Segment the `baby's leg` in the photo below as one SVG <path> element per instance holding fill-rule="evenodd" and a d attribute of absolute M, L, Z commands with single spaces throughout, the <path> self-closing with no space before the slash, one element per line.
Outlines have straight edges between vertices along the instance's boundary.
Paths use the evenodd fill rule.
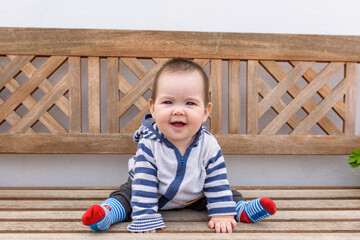
<path fill-rule="evenodd" d="M 110 198 L 106 199 L 102 204 L 98 205 L 94 205 L 86 211 L 82 218 L 83 224 L 89 226 L 92 230 L 99 231 L 103 231 L 108 229 L 114 224 L 120 222 L 125 221 L 130 219 L 131 211 L 130 201 L 131 197 L 131 180 L 130 180 L 121 186 L 120 185 L 120 189 L 110 194 Z"/>
<path fill-rule="evenodd" d="M 262 220 L 276 213 L 276 206 L 274 202 L 270 199 L 268 198 L 260 198 L 253 200 L 247 203 L 239 192 L 233 190 L 233 198 L 236 203 L 236 208 L 237 214 L 235 217 L 236 221 L 241 222 L 250 223 L 254 223 Z"/>

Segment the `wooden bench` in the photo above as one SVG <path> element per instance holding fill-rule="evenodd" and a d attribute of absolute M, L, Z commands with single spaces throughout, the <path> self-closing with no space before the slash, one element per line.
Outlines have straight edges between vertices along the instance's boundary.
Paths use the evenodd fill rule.
<path fill-rule="evenodd" d="M 153 77 L 156 72 L 166 60 L 172 57 L 191 58 L 202 66 L 209 75 L 211 83 L 211 98 L 213 110 L 207 127 L 217 138 L 225 154 L 295 154 L 346 155 L 360 146 L 360 137 L 355 134 L 356 92 L 356 70 L 360 57 L 360 36 L 300 35 L 146 31 L 11 28 L 0 28 L 0 153 L 32 154 L 37 153 L 65 153 L 80 154 L 89 153 L 134 154 L 137 145 L 132 142 L 132 132 L 137 129 L 144 114 L 148 112 L 147 101 Z M 120 223 L 103 233 L 96 233 L 81 224 L 81 217 L 85 209 L 106 199 L 113 187 L 65 187 L 61 188 L 19 187 L 6 187 L 0 182 L 0 239 L 198 239 L 360 239 L 360 187 L 248 187 L 235 186 L 248 200 L 260 197 L 271 197 L 277 205 L 278 211 L 276 215 L 257 224 L 239 224 L 234 233 L 218 235 L 208 228 L 206 212 L 180 211 L 162 212 L 168 228 L 157 235 L 131 234 L 126 231 L 127 223 Z M 83 95 L 82 88 L 87 88 L 88 93 Z"/>

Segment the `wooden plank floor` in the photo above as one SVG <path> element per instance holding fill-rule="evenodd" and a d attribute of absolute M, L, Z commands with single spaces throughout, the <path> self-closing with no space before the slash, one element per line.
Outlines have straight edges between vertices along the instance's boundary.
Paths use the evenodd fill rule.
<path fill-rule="evenodd" d="M 162 212 L 167 228 L 157 234 L 132 234 L 127 232 L 126 228 L 129 223 L 116 224 L 108 231 L 99 233 L 91 231 L 81 223 L 81 216 L 87 208 L 94 204 L 99 204 L 113 190 L 110 188 L 0 188 L 0 239 L 155 239 L 159 240 L 193 239 L 291 239 L 360 239 L 360 187 L 338 188 L 292 188 L 288 187 L 278 188 L 248 188 L 235 188 L 242 192 L 245 198 L 249 200 L 259 197 L 271 197 L 277 205 L 278 211 L 275 215 L 259 223 L 253 224 L 239 223 L 233 234 L 215 234 L 207 225 L 208 218 L 206 212 L 198 212 L 187 210 Z"/>

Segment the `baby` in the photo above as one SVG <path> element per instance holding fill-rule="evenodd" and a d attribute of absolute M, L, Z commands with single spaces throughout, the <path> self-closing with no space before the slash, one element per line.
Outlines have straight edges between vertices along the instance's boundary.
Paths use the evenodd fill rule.
<path fill-rule="evenodd" d="M 200 211 L 207 209 L 210 219 L 208 223 L 209 227 L 219 233 L 231 233 L 238 222 L 254 223 L 272 215 L 276 212 L 275 202 L 268 198 L 260 198 L 249 202 L 245 201 L 240 193 L 230 189 L 227 177 L 226 168 L 222 152 L 215 138 L 204 128 L 203 124 L 209 116 L 212 106 L 209 100 L 209 81 L 203 69 L 192 61 L 183 59 L 172 59 L 162 66 L 154 79 L 153 93 L 149 101 L 149 105 L 151 114 L 146 115 L 142 121 L 142 125 L 134 134 L 134 139 L 138 144 L 136 155 L 129 160 L 129 180 L 100 205 L 95 205 L 88 209 L 82 218 L 83 224 L 98 232 L 109 229 L 111 225 L 123 221 L 133 220 L 127 229 L 132 232 L 147 232 L 154 233 L 158 229 L 164 229 L 165 225 L 161 215 L 157 210 L 163 210 L 187 208 Z"/>

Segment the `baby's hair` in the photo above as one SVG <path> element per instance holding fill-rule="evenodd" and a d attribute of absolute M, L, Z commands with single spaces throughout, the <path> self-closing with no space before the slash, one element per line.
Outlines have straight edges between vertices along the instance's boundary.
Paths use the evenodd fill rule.
<path fill-rule="evenodd" d="M 209 80 L 206 74 L 202 68 L 196 63 L 190 60 L 179 58 L 173 58 L 165 63 L 160 69 L 155 76 L 153 84 L 152 94 L 151 98 L 154 102 L 156 100 L 157 88 L 159 79 L 162 73 L 166 72 L 170 72 L 174 73 L 179 72 L 190 72 L 197 71 L 201 76 L 203 81 L 204 91 L 204 102 L 206 106 L 210 101 L 209 96 Z"/>

